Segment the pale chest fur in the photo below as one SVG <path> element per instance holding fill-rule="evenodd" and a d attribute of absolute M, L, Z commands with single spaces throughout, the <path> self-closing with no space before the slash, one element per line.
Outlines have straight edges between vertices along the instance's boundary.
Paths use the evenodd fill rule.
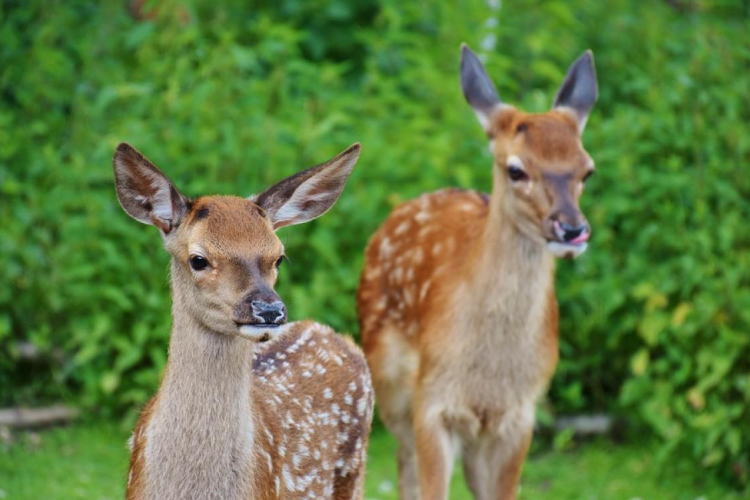
<path fill-rule="evenodd" d="M 222 396 L 222 391 L 199 385 L 187 389 L 192 393 L 190 397 L 185 397 L 185 390 L 176 395 L 165 391 L 154 409 L 154 413 L 145 430 L 145 451 L 144 456 L 147 473 L 145 479 L 146 498 L 172 499 L 201 498 L 232 499 L 243 499 L 252 498 L 254 422 L 251 415 L 249 383 L 246 391 L 233 391 L 231 399 Z"/>
<path fill-rule="evenodd" d="M 190 352 L 203 357 L 202 362 L 171 362 L 158 395 L 145 410 L 131 442 L 132 461 L 129 482 L 129 499 L 239 499 L 248 500 L 331 498 L 338 494 L 353 498 L 361 484 L 373 404 L 373 394 L 368 371 L 359 350 L 326 327 L 308 322 L 293 324 L 288 333 L 251 353 L 241 338 L 227 349 L 212 350 L 195 341 Z M 180 352 L 179 361 L 188 355 L 176 339 L 172 344 L 172 352 Z"/>
<path fill-rule="evenodd" d="M 475 435 L 479 433 L 504 434 L 514 428 L 532 425 L 535 403 L 545 389 L 556 360 L 556 332 L 550 332 L 549 301 L 554 300 L 552 263 L 542 256 L 534 263 L 535 254 L 530 259 L 531 264 L 517 266 L 510 260 L 511 270 L 502 265 L 494 275 L 478 274 L 459 283 L 451 297 L 451 306 L 445 309 L 453 312 L 429 327 L 445 329 L 440 343 L 430 350 L 434 365 L 424 381 L 426 391 L 439 407 L 445 421 L 460 434 Z"/>

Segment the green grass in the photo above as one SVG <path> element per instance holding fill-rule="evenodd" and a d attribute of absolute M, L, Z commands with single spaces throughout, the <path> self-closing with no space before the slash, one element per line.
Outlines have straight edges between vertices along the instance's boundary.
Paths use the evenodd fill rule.
<path fill-rule="evenodd" d="M 576 446 L 573 450 L 535 453 L 525 466 L 521 495 L 521 499 L 573 499 L 577 500 L 610 499 L 728 500 L 741 498 L 740 494 L 730 492 L 704 474 L 687 460 L 669 463 L 660 468 L 656 465 L 655 445 L 643 443 L 620 446 L 603 441 Z M 25 434 L 16 435 L 13 444 L 0 445 L 0 497 L 11 500 L 64 499 L 111 500 L 123 498 L 127 466 L 126 431 L 113 424 L 108 423 L 97 426 L 89 425 L 49 430 L 35 435 Z M 397 499 L 397 487 L 394 439 L 385 431 L 376 431 L 371 439 L 366 498 L 384 500 Z M 461 475 L 456 472 L 451 489 L 451 499 L 470 499 Z"/>

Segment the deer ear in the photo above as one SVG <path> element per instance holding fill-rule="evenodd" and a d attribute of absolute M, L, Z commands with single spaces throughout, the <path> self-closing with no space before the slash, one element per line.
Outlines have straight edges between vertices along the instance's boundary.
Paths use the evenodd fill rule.
<path fill-rule="evenodd" d="M 572 64 L 556 96 L 553 108 L 559 108 L 572 114 L 577 121 L 579 132 L 583 132 L 588 116 L 598 97 L 598 86 L 592 50 L 587 50 Z"/>
<path fill-rule="evenodd" d="M 310 168 L 281 181 L 260 194 L 249 199 L 265 209 L 275 229 L 285 226 L 303 223 L 318 217 L 330 209 L 339 197 L 352 170 L 357 161 L 361 148 L 359 143 L 355 143 L 337 156 L 326 163 Z"/>
<path fill-rule="evenodd" d="M 156 226 L 161 230 L 163 235 L 169 234 L 180 222 L 187 210 L 187 199 L 179 193 L 170 180 L 151 162 L 138 151 L 127 143 L 121 143 L 116 149 L 113 162 L 116 188 L 118 199 L 125 212 L 138 221 Z"/>
<path fill-rule="evenodd" d="M 470 104 L 477 116 L 483 128 L 487 131 L 491 115 L 502 105 L 495 86 L 487 74 L 483 64 L 476 55 L 466 44 L 462 44 L 460 72 L 462 89 L 466 100 Z"/>

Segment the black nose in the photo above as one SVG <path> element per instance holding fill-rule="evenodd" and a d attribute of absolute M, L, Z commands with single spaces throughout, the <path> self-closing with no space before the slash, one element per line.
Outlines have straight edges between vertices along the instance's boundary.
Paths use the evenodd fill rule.
<path fill-rule="evenodd" d="M 564 223 L 560 223 L 560 227 L 563 232 L 563 241 L 567 242 L 571 241 L 577 238 L 582 234 L 587 231 L 587 225 L 583 224 L 576 226 L 572 226 L 568 224 Z"/>
<path fill-rule="evenodd" d="M 283 302 L 277 301 L 270 303 L 259 301 L 252 301 L 251 304 L 252 315 L 262 323 L 267 324 L 281 324 L 285 322 L 285 308 Z"/>

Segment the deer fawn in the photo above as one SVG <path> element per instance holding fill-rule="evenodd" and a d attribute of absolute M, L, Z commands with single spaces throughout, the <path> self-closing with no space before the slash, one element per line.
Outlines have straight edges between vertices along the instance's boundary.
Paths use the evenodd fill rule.
<path fill-rule="evenodd" d="M 127 143 L 118 146 L 114 159 L 117 194 L 123 209 L 138 221 L 158 227 L 171 257 L 172 325 L 168 362 L 158 393 L 144 408 L 130 442 L 131 455 L 127 499 L 258 499 L 361 498 L 373 398 L 369 373 L 362 352 L 352 343 L 329 328 L 309 321 L 286 324 L 287 311 L 274 289 L 285 248 L 274 231 L 283 226 L 305 222 L 325 213 L 337 201 L 361 149 L 357 143 L 330 161 L 292 176 L 250 199 L 227 196 L 208 196 L 188 200 L 158 168 Z"/>
<path fill-rule="evenodd" d="M 462 49 L 461 80 L 464 94 L 489 138 L 494 159 L 492 196 L 469 190 L 450 189 L 425 194 L 396 208 L 368 243 L 357 303 L 363 342 L 383 420 L 399 441 L 398 457 L 401 499 L 445 499 L 456 453 L 462 451 L 467 484 L 477 499 L 515 499 L 521 469 L 533 431 L 535 404 L 551 378 L 558 358 L 558 310 L 554 287 L 554 257 L 575 257 L 584 251 L 591 231 L 577 204 L 585 182 L 593 170 L 593 162 L 581 145 L 580 136 L 598 93 L 591 51 L 585 53 L 572 65 L 549 112 L 529 115 L 502 102 L 478 58 L 465 45 Z"/>

